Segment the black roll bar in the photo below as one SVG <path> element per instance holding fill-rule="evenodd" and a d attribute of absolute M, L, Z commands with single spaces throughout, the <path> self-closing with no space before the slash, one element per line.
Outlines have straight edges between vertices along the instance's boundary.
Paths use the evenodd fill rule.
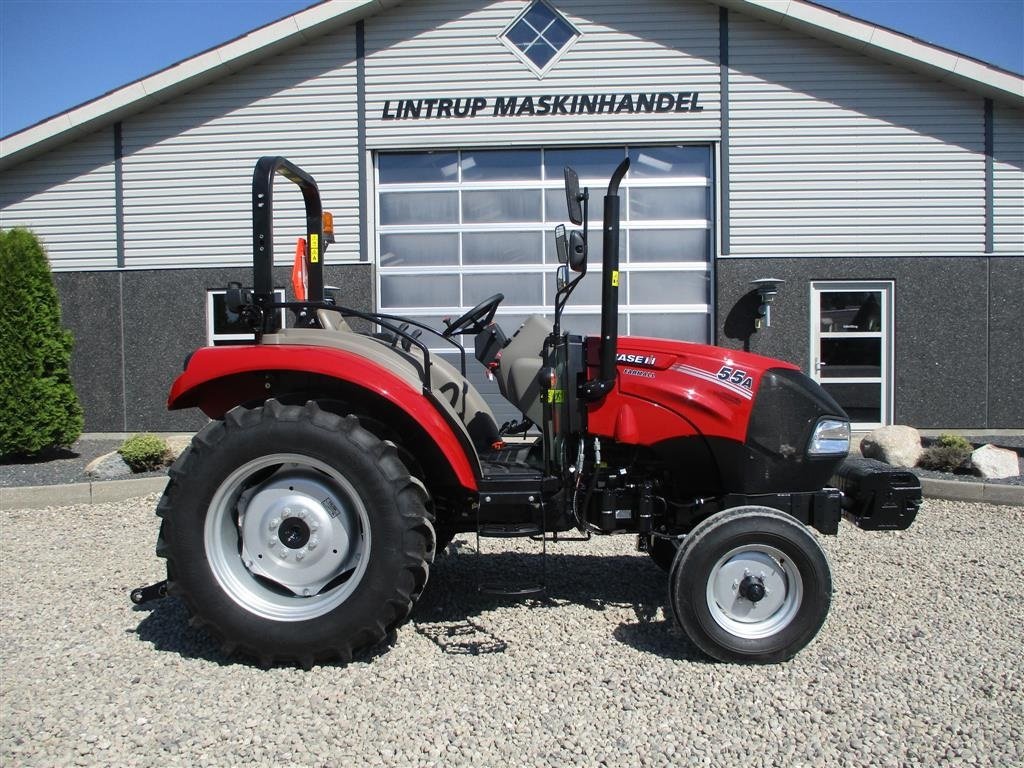
<path fill-rule="evenodd" d="M 272 333 L 277 330 L 277 315 L 273 310 L 273 183 L 275 175 L 280 174 L 300 188 L 305 206 L 307 236 L 305 257 L 308 283 L 307 302 L 323 302 L 323 279 L 322 264 L 325 245 L 323 235 L 323 211 L 319 191 L 314 178 L 286 158 L 278 156 L 262 156 L 254 168 L 252 185 L 253 203 L 253 241 L 254 303 L 259 308 L 262 319 L 261 333 Z"/>

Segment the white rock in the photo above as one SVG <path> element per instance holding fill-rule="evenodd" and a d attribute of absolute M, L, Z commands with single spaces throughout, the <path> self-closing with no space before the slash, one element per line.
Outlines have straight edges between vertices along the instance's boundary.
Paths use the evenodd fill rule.
<path fill-rule="evenodd" d="M 1020 474 L 1018 455 L 1013 451 L 990 444 L 987 444 L 973 451 L 971 455 L 971 463 L 979 475 L 986 479 L 998 479 L 1015 477 Z"/>
<path fill-rule="evenodd" d="M 912 427 L 900 425 L 893 425 L 877 428 L 863 438 L 860 449 L 863 456 L 880 460 L 894 466 L 907 467 L 914 467 L 917 463 L 923 450 L 921 443 L 920 433 Z"/>

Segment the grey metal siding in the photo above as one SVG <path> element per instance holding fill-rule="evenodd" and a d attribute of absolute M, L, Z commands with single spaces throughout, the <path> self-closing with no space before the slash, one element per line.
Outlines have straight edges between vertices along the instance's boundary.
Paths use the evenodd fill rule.
<path fill-rule="evenodd" d="M 107 128 L 3 172 L 0 176 L 0 227 L 27 226 L 40 236 L 47 249 L 53 271 L 116 268 L 116 241 L 114 175 L 114 147 L 112 130 Z"/>
<path fill-rule="evenodd" d="M 350 26 L 129 119 L 123 122 L 126 267 L 130 269 L 251 264 L 251 178 L 255 161 L 262 155 L 283 155 L 312 173 L 319 183 L 326 210 L 334 212 L 337 241 L 328 255 L 331 262 L 359 260 L 355 34 Z M 296 238 L 304 232 L 301 198 L 295 186 L 280 177 L 275 183 L 275 254 L 277 264 L 291 263 Z"/>
<path fill-rule="evenodd" d="M 995 253 L 1010 253 L 1024 256 L 1024 111 L 996 104 L 994 110 L 994 249 Z"/>
<path fill-rule="evenodd" d="M 719 137 L 718 8 L 702 1 L 647 0 L 629 4 L 607 0 L 560 0 L 555 6 L 582 34 L 541 80 L 497 38 L 526 6 L 521 0 L 502 0 L 483 4 L 469 0 L 412 0 L 393 11 L 366 20 L 367 142 L 371 149 L 517 145 L 545 146 L 579 144 L 710 141 Z M 462 119 L 383 120 L 382 113 L 386 100 L 432 97 L 518 96 L 550 94 L 632 93 L 698 91 L 702 112 L 524 117 L 494 117 L 493 111 Z"/>
<path fill-rule="evenodd" d="M 981 98 L 826 43 L 737 14 L 730 14 L 730 151 L 731 242 L 734 255 L 901 255 L 982 254 L 984 246 L 984 113 Z"/>

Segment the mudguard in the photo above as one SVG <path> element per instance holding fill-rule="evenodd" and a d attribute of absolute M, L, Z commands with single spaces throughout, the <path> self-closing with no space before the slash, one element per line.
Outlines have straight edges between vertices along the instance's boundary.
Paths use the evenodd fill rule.
<path fill-rule="evenodd" d="M 173 383 L 168 399 L 169 410 L 198 407 L 210 418 L 220 418 L 235 405 L 269 396 L 263 389 L 263 373 L 284 371 L 320 375 L 353 384 L 386 400 L 402 410 L 424 430 L 451 467 L 453 474 L 462 486 L 472 491 L 477 490 L 476 474 L 462 442 L 451 426 L 422 392 L 388 370 L 357 355 L 333 348 L 305 346 L 243 345 L 201 348 L 191 356 L 185 370 Z"/>

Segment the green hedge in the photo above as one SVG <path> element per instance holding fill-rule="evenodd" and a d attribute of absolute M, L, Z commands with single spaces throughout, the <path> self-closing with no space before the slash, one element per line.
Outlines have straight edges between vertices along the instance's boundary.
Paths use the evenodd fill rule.
<path fill-rule="evenodd" d="M 0 230 L 0 300 L 4 304 L 0 317 L 0 457 L 34 455 L 47 448 L 70 445 L 79 437 L 83 427 L 83 414 L 70 377 L 70 356 L 73 342 L 71 333 L 61 328 L 60 305 L 44 249 L 36 237 L 26 229 Z"/>

